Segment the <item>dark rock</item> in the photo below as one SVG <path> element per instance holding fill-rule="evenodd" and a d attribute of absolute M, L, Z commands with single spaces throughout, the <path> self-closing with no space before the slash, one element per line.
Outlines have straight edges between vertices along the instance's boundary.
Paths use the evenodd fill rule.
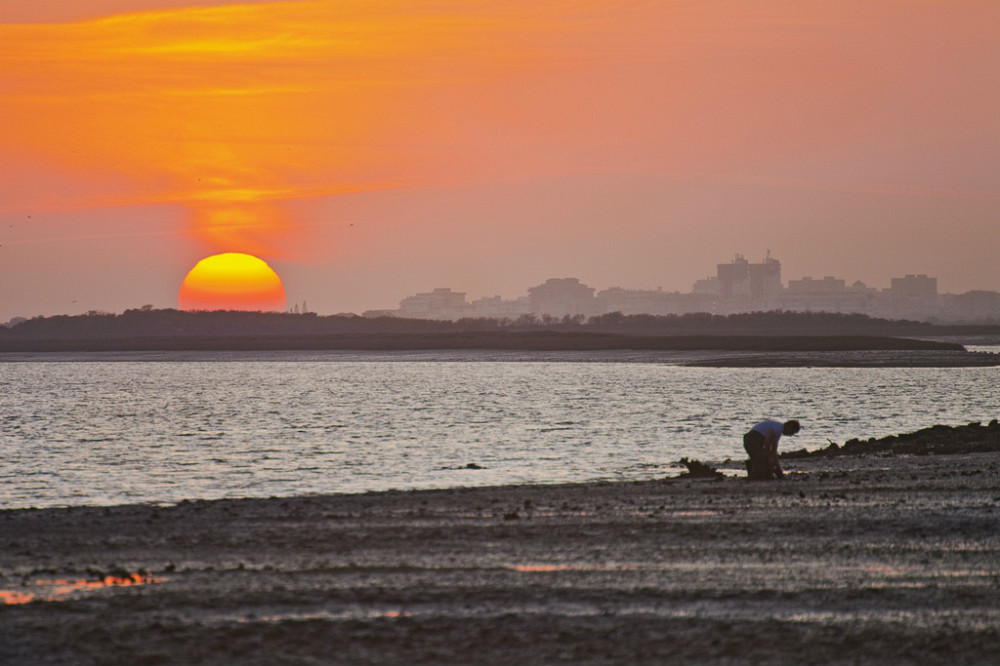
<path fill-rule="evenodd" d="M 678 476 L 681 478 L 723 478 L 723 473 L 708 465 L 697 460 L 690 460 L 685 457 L 678 461 L 687 467 L 688 472 L 683 472 Z"/>
<path fill-rule="evenodd" d="M 789 451 L 782 453 L 782 457 L 789 459 L 807 458 L 813 455 L 805 448 L 795 450 Z"/>

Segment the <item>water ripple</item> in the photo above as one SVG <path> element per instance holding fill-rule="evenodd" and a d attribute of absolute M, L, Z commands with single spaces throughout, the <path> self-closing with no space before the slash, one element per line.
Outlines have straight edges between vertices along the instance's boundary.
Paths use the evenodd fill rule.
<path fill-rule="evenodd" d="M 806 368 L 754 369 L 692 368 L 657 363 L 461 361 L 455 355 L 433 362 L 392 356 L 386 360 L 247 360 L 204 361 L 0 362 L 0 456 L 0 506 L 11 507 L 280 495 L 531 482 L 556 482 L 614 478 L 654 478 L 682 456 L 713 462 L 742 457 L 742 433 L 759 418 L 800 418 L 804 432 L 782 446 L 816 448 L 855 437 L 881 437 L 937 423 L 957 424 L 994 419 L 1000 410 L 1000 371 L 996 368 Z M 469 473 L 469 462 L 487 468 Z"/>

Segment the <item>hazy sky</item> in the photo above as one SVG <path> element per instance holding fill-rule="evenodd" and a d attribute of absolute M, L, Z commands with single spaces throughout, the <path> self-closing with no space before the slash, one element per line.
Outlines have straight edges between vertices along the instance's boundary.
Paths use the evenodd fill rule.
<path fill-rule="evenodd" d="M 517 297 L 549 277 L 577 277 L 592 287 L 688 289 L 738 252 L 758 261 L 768 250 L 783 263 L 783 278 L 835 276 L 884 288 L 892 277 L 916 272 L 937 276 L 942 292 L 1000 288 L 1000 2 L 951 0 L 661 0 L 657 2 L 370 0 L 234 3 L 171 0 L 0 0 L 0 322 L 14 317 L 175 305 L 180 283 L 197 260 L 219 252 L 248 252 L 267 260 L 283 279 L 289 299 L 324 314 L 394 307 L 402 297 L 444 285 L 477 296 Z"/>

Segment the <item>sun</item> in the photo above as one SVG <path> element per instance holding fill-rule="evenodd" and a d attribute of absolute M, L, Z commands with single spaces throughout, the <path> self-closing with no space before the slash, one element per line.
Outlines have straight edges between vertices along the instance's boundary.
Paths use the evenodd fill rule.
<path fill-rule="evenodd" d="M 204 310 L 283 311 L 286 307 L 286 294 L 281 279 L 267 263 L 252 255 L 240 253 L 223 253 L 202 259 L 192 268 L 183 281 L 178 294 L 178 305 L 181 310 L 195 311 Z"/>

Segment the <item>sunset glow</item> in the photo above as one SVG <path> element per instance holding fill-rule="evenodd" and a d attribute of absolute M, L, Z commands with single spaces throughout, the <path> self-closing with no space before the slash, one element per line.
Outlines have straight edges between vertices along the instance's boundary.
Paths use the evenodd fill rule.
<path fill-rule="evenodd" d="M 484 74 L 500 77 L 541 58 L 535 50 L 523 47 L 534 26 L 471 8 L 446 17 L 417 3 L 323 0 L 172 9 L 123 14 L 56 25 L 10 25 L 0 30 L 0 38 L 10 47 L 4 60 L 5 128 L 2 145 L 18 154 L 39 155 L 65 170 L 120 172 L 129 178 L 81 200 L 47 201 L 54 206 L 161 203 L 182 204 L 189 212 L 190 232 L 213 249 L 273 253 L 278 246 L 288 250 L 287 236 L 294 226 L 276 202 L 428 181 L 428 155 L 456 129 L 448 119 L 457 110 L 429 107 L 427 93 L 443 85 L 469 85 Z M 433 181 L 453 180 L 463 165 L 436 161 Z"/>
<path fill-rule="evenodd" d="M 184 310 L 210 310 L 275 311 L 284 311 L 286 304 L 286 294 L 280 278 L 265 262 L 253 256 L 240 253 L 224 253 L 201 260 L 185 277 L 178 295 L 178 306 Z"/>
<path fill-rule="evenodd" d="M 737 252 L 759 260 L 768 250 L 782 261 L 784 278 L 829 275 L 882 289 L 901 274 L 928 274 L 939 278 L 942 292 L 1000 289 L 1000 265 L 993 256 L 1000 241 L 1000 86 L 1000 2 L 933 0 L 902 6 L 895 0 L 595 2 L 507 0 L 313 0 L 265 1 L 97 0 L 51 3 L 0 0 L 0 278 L 12 287 L 0 300 L 0 322 L 10 317 L 173 304 L 177 279 L 198 257 L 235 251 L 287 262 L 297 270 L 297 289 L 319 313 L 393 308 L 404 296 L 443 285 L 481 296 L 513 297 L 553 276 L 573 276 L 592 286 L 685 291 Z"/>

